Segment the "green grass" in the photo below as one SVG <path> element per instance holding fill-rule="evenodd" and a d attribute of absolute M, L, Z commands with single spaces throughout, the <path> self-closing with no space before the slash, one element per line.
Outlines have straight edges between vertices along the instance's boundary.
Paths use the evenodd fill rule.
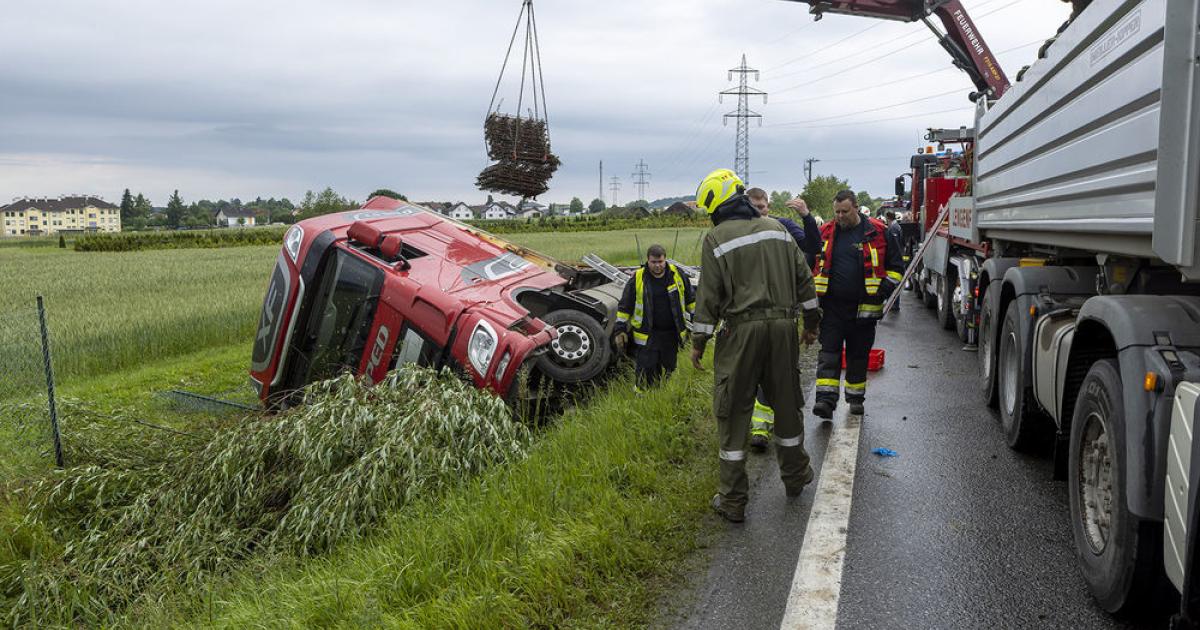
<path fill-rule="evenodd" d="M 176 356 L 200 349 L 248 340 L 252 336 L 272 265 L 279 250 L 278 245 L 215 250 L 155 251 L 120 253 L 85 253 L 54 249 L 0 249 L 0 268 L 8 270 L 0 295 L 0 340 L 0 363 L 9 367 L 10 380 L 0 387 L 0 398 L 38 386 L 42 381 L 40 349 L 38 345 L 35 297 L 44 294 L 56 376 L 63 383 L 133 367 L 147 360 Z"/>
<path fill-rule="evenodd" d="M 307 562 L 291 556 L 254 557 L 227 577 L 213 577 L 192 588 L 166 589 L 159 602 L 143 603 L 121 625 L 283 625 L 387 625 L 489 627 L 583 625 L 644 625 L 675 563 L 693 548 L 707 499 L 715 485 L 709 378 L 684 366 L 666 388 L 637 398 L 622 381 L 541 436 L 528 460 L 496 469 L 480 481 L 456 488 L 441 500 L 425 500 L 387 515 L 383 529 Z M 25 371 L 34 387 L 41 376 L 33 319 L 33 294 L 46 294 L 61 396 L 85 401 L 92 411 L 129 418 L 148 418 L 175 430 L 212 425 L 213 415 L 183 411 L 155 394 L 171 387 L 227 398 L 245 396 L 250 340 L 277 245 L 219 250 L 172 250 L 117 253 L 82 253 L 50 247 L 0 248 L 0 268 L 21 268 L 0 291 L 0 332 L 25 344 L 0 344 L 0 361 Z M 652 241 L 668 247 L 670 257 L 695 264 L 702 228 L 509 235 L 505 237 L 563 260 L 594 252 L 616 264 L 635 264 Z M 29 483 L 27 466 L 20 477 L 0 476 L 0 585 L 14 583 L 6 568 L 31 557 L 60 558 L 62 541 L 27 523 L 21 503 L 10 492 Z M 49 467 L 14 440 L 11 426 L 0 426 L 0 474 L 20 463 Z M 118 430 L 156 431 L 128 423 Z"/>
<path fill-rule="evenodd" d="M 564 260 L 577 260 L 589 253 L 595 253 L 612 264 L 625 265 L 639 264 L 644 258 L 645 250 L 652 244 L 660 244 L 666 248 L 668 257 L 686 264 L 699 264 L 700 253 L 699 242 L 708 229 L 692 227 L 678 228 L 643 229 L 614 232 L 581 232 L 565 234 L 551 233 L 507 234 L 502 237 L 550 256 Z"/>
<path fill-rule="evenodd" d="M 627 381 L 619 381 L 589 404 L 568 413 L 539 439 L 526 460 L 503 466 L 437 500 L 419 502 L 392 514 L 378 534 L 342 547 L 325 558 L 306 563 L 260 564 L 239 572 L 229 583 L 137 609 L 126 621 L 150 627 L 359 626 L 495 628 L 508 627 L 636 627 L 651 622 L 661 593 L 679 576 L 680 561 L 694 550 L 712 521 L 702 518 L 716 482 L 713 427 L 709 414 L 711 376 L 684 366 L 664 388 L 633 398 Z"/>

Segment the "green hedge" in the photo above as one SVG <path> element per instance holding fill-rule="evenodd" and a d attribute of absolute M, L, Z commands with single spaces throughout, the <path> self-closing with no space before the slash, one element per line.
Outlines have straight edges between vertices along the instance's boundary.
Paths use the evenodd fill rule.
<path fill-rule="evenodd" d="M 623 217 L 589 216 L 572 218 L 558 217 L 543 217 L 534 219 L 489 220 L 467 221 L 467 223 L 495 234 L 546 232 L 576 232 L 688 227 L 707 227 L 711 225 L 707 217 L 699 215 L 688 217 L 676 215 L 658 215 L 644 218 Z"/>
<path fill-rule="evenodd" d="M 231 228 L 207 230 L 103 233 L 80 236 L 75 240 L 74 247 L 76 251 L 119 252 L 158 249 L 183 249 L 232 247 L 277 244 L 281 243 L 287 227 L 257 227 L 255 228 Z"/>

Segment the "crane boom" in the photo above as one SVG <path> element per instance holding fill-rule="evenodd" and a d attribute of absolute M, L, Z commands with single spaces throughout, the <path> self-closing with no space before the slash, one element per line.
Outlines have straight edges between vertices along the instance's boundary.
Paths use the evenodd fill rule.
<path fill-rule="evenodd" d="M 998 62 L 959 0 L 787 0 L 809 4 L 811 12 L 818 20 L 826 13 L 842 14 L 909 22 L 922 21 L 935 33 L 940 45 L 951 55 L 954 65 L 969 74 L 979 93 L 993 99 L 999 98 L 1011 85 Z M 946 30 L 943 34 L 931 21 L 929 16 L 936 16 Z"/>

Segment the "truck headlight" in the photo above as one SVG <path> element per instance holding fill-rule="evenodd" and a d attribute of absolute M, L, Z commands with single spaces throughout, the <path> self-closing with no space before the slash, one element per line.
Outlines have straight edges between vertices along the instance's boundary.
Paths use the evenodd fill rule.
<path fill-rule="evenodd" d="M 303 239 L 303 229 L 297 225 L 293 225 L 287 232 L 284 239 L 284 247 L 294 263 L 297 258 L 299 249 Z"/>
<path fill-rule="evenodd" d="M 469 339 L 467 351 L 468 357 L 472 365 L 481 376 L 485 375 L 492 359 L 497 345 L 497 338 L 494 330 L 488 322 L 481 320 L 476 325 Z"/>
<path fill-rule="evenodd" d="M 498 384 L 502 380 L 511 359 L 511 354 L 507 350 L 502 356 L 496 367 L 494 378 Z"/>

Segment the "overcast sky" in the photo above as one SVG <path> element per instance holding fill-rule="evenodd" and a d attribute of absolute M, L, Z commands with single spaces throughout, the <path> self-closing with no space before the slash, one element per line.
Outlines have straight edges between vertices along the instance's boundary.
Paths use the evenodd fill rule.
<path fill-rule="evenodd" d="M 375 188 L 391 187 L 416 200 L 483 200 L 474 178 L 485 165 L 482 125 L 521 0 L 338 0 L 219 0 L 166 2 L 145 0 L 9 0 L 0 21 L 0 198 L 86 193 L 117 201 L 125 188 L 146 193 L 157 206 L 176 188 L 186 201 L 207 198 L 299 197 L 327 186 L 360 201 Z M 651 172 L 646 198 L 692 194 L 699 179 L 712 168 L 734 166 L 734 120 L 722 127 L 722 114 L 736 110 L 736 98 L 717 103 L 743 53 L 762 78 L 750 85 L 770 93 L 768 103 L 752 102 L 764 125 L 750 127 L 751 184 L 770 189 L 801 189 L 804 158 L 819 157 L 814 173 L 838 175 L 878 196 L 888 195 L 926 127 L 971 125 L 970 82 L 949 60 L 925 26 L 831 15 L 813 23 L 804 4 L 774 0 L 535 1 L 553 149 L 564 161 L 542 202 L 589 201 L 600 193 L 598 163 L 603 159 L 605 179 L 620 177 L 619 203 L 638 197 L 631 175 L 640 158 Z M 1066 18 L 1070 7 L 1057 0 L 963 0 L 1010 78 L 1036 57 L 1037 48 Z M 511 111 L 517 98 L 519 71 L 510 63 L 502 108 Z"/>

